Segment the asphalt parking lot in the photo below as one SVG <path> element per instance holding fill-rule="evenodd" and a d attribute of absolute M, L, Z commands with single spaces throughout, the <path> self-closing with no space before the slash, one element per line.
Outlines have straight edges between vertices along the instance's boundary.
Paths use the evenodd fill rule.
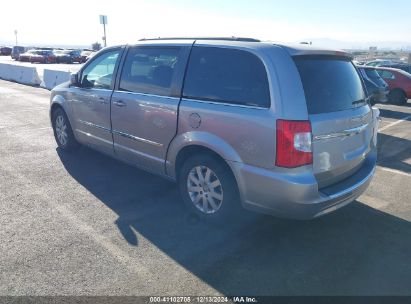
<path fill-rule="evenodd" d="M 375 178 L 367 192 L 352 204 L 330 215 L 311 221 L 292 221 L 251 213 L 240 219 L 230 218 L 224 226 L 212 226 L 195 220 L 185 211 L 174 184 L 84 148 L 73 154 L 67 154 L 56 148 L 48 117 L 49 91 L 0 80 L 0 295 L 260 295 L 411 295 L 411 103 L 405 106 L 380 105 L 382 121 L 379 137 L 379 164 Z"/>

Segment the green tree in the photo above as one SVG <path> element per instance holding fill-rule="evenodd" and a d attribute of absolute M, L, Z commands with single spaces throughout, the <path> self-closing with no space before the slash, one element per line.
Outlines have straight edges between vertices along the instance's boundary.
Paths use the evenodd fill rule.
<path fill-rule="evenodd" d="M 100 43 L 98 42 L 96 42 L 91 45 L 93 46 L 91 46 L 94 51 L 97 51 L 101 49 L 102 47 Z"/>

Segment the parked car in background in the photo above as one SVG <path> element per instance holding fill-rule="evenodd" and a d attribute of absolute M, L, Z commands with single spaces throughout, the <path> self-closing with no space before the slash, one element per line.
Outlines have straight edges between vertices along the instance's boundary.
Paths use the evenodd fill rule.
<path fill-rule="evenodd" d="M 89 58 L 89 57 L 93 52 L 94 51 L 85 50 L 81 52 L 81 60 L 84 64 Z"/>
<path fill-rule="evenodd" d="M 12 50 L 12 48 L 8 47 L 0 47 L 0 55 L 3 56 L 9 56 L 11 54 Z"/>
<path fill-rule="evenodd" d="M 27 48 L 23 46 L 13 46 L 12 49 L 11 54 L 10 54 L 12 59 L 17 60 L 19 60 L 19 56 L 27 51 Z"/>
<path fill-rule="evenodd" d="M 366 66 L 370 66 L 377 67 L 387 65 L 395 64 L 396 62 L 392 60 L 384 59 L 375 59 L 377 60 L 370 61 L 365 64 Z"/>
<path fill-rule="evenodd" d="M 82 59 L 80 51 L 76 50 L 58 50 L 54 52 L 54 53 L 56 57 L 56 62 L 59 63 L 70 63 L 70 64 L 75 62 L 80 63 L 82 63 Z"/>
<path fill-rule="evenodd" d="M 93 51 L 86 57 L 86 61 L 87 61 L 93 57 L 97 52 L 98 51 Z"/>
<path fill-rule="evenodd" d="M 37 50 L 32 49 L 20 54 L 19 57 L 19 61 L 26 62 L 30 62 L 30 59 L 32 55 L 34 55 Z"/>
<path fill-rule="evenodd" d="M 366 66 L 357 66 L 358 69 L 364 81 L 365 86 L 370 99 L 371 104 L 373 105 L 377 103 L 388 103 L 389 86 L 382 78 L 374 67 Z"/>
<path fill-rule="evenodd" d="M 386 81 L 389 86 L 390 93 L 388 97 L 390 102 L 396 104 L 406 104 L 407 100 L 411 98 L 411 74 L 399 69 L 379 67 L 375 68 L 381 77 Z"/>
<path fill-rule="evenodd" d="M 353 62 L 356 66 L 357 65 L 361 66 L 366 64 L 366 61 L 360 60 L 353 60 Z"/>
<path fill-rule="evenodd" d="M 380 66 L 383 67 L 389 67 L 397 69 L 400 69 L 408 73 L 411 73 L 411 64 L 403 63 L 393 63 L 395 64 L 385 65 Z"/>
<path fill-rule="evenodd" d="M 42 63 L 46 64 L 51 63 L 56 63 L 56 57 L 53 52 L 54 51 L 48 50 L 34 50 L 29 60 L 32 63 Z"/>
<path fill-rule="evenodd" d="M 363 193 L 368 186 L 375 172 L 377 114 L 367 102 L 361 79 L 349 53 L 318 48 L 308 45 L 290 45 L 267 43 L 248 38 L 168 39 L 144 40 L 135 45 L 108 47 L 99 52 L 85 64 L 77 74 L 72 74 L 71 81 L 53 89 L 51 95 L 50 116 L 55 138 L 60 149 L 69 151 L 74 149 L 81 143 L 124 161 L 177 182 L 184 202 L 188 208 L 199 216 L 212 220 L 235 220 L 234 212 L 241 205 L 248 209 L 290 218 L 307 219 L 322 216 L 350 203 Z"/>

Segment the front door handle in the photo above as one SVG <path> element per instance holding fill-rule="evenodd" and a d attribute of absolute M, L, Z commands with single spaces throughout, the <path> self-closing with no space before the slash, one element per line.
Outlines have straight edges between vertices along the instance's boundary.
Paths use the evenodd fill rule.
<path fill-rule="evenodd" d="M 114 101 L 113 104 L 119 107 L 123 107 L 126 106 L 126 103 L 120 100 L 116 101 Z"/>

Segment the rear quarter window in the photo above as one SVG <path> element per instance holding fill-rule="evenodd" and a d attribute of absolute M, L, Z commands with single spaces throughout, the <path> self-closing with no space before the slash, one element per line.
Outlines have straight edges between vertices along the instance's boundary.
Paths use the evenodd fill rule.
<path fill-rule="evenodd" d="M 332 56 L 296 56 L 294 60 L 300 74 L 304 90 L 309 114 L 316 114 L 341 111 L 360 106 L 366 104 L 364 89 L 359 75 L 356 69 L 352 63 L 348 58 Z"/>
<path fill-rule="evenodd" d="M 270 108 L 270 96 L 269 85 L 266 70 L 262 61 L 255 55 L 250 52 L 236 49 L 212 47 L 194 47 L 191 54 L 186 76 L 183 95 L 186 98 L 242 105 Z"/>

